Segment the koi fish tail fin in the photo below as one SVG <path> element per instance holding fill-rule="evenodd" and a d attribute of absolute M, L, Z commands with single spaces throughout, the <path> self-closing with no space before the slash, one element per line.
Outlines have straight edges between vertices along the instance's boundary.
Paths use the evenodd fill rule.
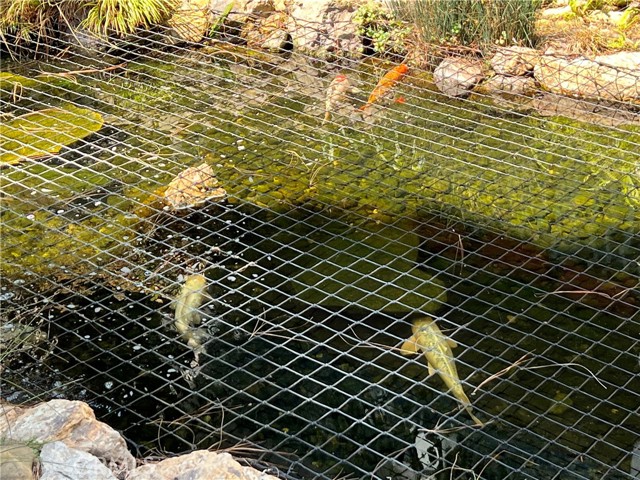
<path fill-rule="evenodd" d="M 367 103 L 360 107 L 359 108 L 358 110 L 362 112 L 366 112 L 371 106 L 372 104 L 371 102 L 367 102 Z"/>
<path fill-rule="evenodd" d="M 484 423 L 479 419 L 472 413 L 472 408 L 470 405 L 466 405 L 465 408 L 467 412 L 475 424 L 479 426 L 484 426 Z"/>

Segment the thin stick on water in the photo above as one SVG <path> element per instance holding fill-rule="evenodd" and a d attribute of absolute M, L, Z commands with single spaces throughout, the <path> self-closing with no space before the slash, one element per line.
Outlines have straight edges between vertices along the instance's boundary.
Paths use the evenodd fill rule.
<path fill-rule="evenodd" d="M 490 376 L 474 388 L 470 395 L 475 395 L 478 390 L 491 381 L 507 373 L 513 369 L 522 365 L 524 362 L 534 360 L 529 357 L 530 353 L 527 353 L 517 360 L 512 364 L 496 373 Z M 568 366 L 575 366 L 580 367 L 587 371 L 590 376 L 601 386 L 605 389 L 607 388 L 597 377 L 592 371 L 583 365 L 573 362 L 566 363 L 559 363 L 527 367 L 523 367 L 524 370 L 528 369 L 531 370 L 544 368 Z"/>
<path fill-rule="evenodd" d="M 581 289 L 573 290 L 557 290 L 549 292 L 542 294 L 535 294 L 539 297 L 543 297 L 554 294 L 577 294 L 588 295 L 586 294 L 598 295 L 610 299 L 615 299 L 623 297 L 623 296 L 636 287 L 630 287 L 624 289 L 613 295 L 602 292 L 595 290 L 579 290 Z"/>
<path fill-rule="evenodd" d="M 567 363 L 561 363 L 528 367 L 527 368 L 532 370 L 537 369 L 553 367 L 562 366 L 574 366 L 583 368 L 602 388 L 607 389 L 607 388 L 597 377 L 590 369 L 581 364 L 573 362 L 569 362 Z"/>
<path fill-rule="evenodd" d="M 471 395 L 475 395 L 477 391 L 483 387 L 486 384 L 503 375 L 507 373 L 511 370 L 519 366 L 526 361 L 531 360 L 532 359 L 527 357 L 531 354 L 527 353 L 513 363 L 507 367 L 493 374 L 479 384 L 474 389 L 471 393 Z"/>

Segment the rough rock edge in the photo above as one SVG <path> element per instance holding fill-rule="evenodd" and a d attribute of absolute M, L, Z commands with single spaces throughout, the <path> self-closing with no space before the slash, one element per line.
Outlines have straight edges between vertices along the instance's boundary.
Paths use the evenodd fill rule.
<path fill-rule="evenodd" d="M 7 403 L 0 403 L 0 445 L 27 445 L 30 449 L 45 450 L 36 462 L 40 461 L 45 478 L 60 478 L 60 471 L 70 480 L 87 479 L 83 466 L 100 464 L 105 467 L 104 471 L 97 469 L 93 470 L 100 479 L 141 480 L 172 480 L 176 479 L 205 480 L 216 478 L 231 480 L 277 480 L 277 478 L 241 465 L 229 454 L 202 450 L 152 463 L 140 461 L 142 465 L 136 468 L 136 460 L 127 449 L 125 439 L 110 426 L 97 420 L 92 409 L 84 402 L 57 399 L 27 407 L 18 406 Z M 46 453 L 51 450 L 65 451 L 65 465 L 52 465 Z M 33 469 L 34 458 L 24 456 L 25 470 Z M 79 467 L 74 477 L 72 467 Z M 10 458 L 6 461 L 15 463 L 15 459 Z M 0 463 L 0 472 L 4 467 Z"/>

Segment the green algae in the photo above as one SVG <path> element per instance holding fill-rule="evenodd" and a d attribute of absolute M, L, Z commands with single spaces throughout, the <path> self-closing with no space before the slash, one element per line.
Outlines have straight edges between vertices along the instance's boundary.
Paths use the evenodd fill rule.
<path fill-rule="evenodd" d="M 303 223 L 277 236 L 271 240 L 285 246 L 285 251 L 278 256 L 290 266 L 286 276 L 290 277 L 296 299 L 312 304 L 334 310 L 360 309 L 394 314 L 412 312 L 432 313 L 438 310 L 446 300 L 446 292 L 442 283 L 417 267 L 419 239 L 408 224 L 385 224 L 381 222 L 363 221 L 354 224 L 337 220 L 327 223 L 326 219 L 318 222 L 323 228 L 310 228 L 309 224 L 317 223 L 310 218 L 306 227 Z"/>
<path fill-rule="evenodd" d="M 103 125 L 102 115 L 98 112 L 89 109 L 77 107 L 73 105 L 64 105 L 66 106 L 46 109 L 22 115 L 0 125 L 0 164 L 11 165 L 19 163 L 27 159 L 37 159 L 58 153 L 62 147 L 70 144 L 100 130 Z"/>
<path fill-rule="evenodd" d="M 638 172 L 640 131 L 636 126 L 605 128 L 561 117 L 505 116 L 483 105 L 477 109 L 460 100 L 443 100 L 432 88 L 423 88 L 417 95 L 410 81 L 398 86 L 398 94 L 407 94 L 408 102 L 380 108 L 371 124 L 345 119 L 322 126 L 324 83 L 316 90 L 298 81 L 293 69 L 279 69 L 236 48 L 231 52 L 215 49 L 198 57 L 167 61 L 161 58 L 131 65 L 125 75 L 87 79 L 80 88 L 94 96 L 100 114 L 119 129 L 123 145 L 116 153 L 101 149 L 90 180 L 61 167 L 32 172 L 34 165 L 10 171 L 7 186 L 13 201 L 3 206 L 11 223 L 31 210 L 17 204 L 33 205 L 30 191 L 47 187 L 65 199 L 117 178 L 128 186 L 110 197 L 111 206 L 87 230 L 95 233 L 84 254 L 99 257 L 101 249 L 114 248 L 118 238 L 133 236 L 130 218 L 141 203 L 185 168 L 205 161 L 214 166 L 221 184 L 229 193 L 229 203 L 250 203 L 282 214 L 303 207 L 310 212 L 331 209 L 357 219 L 387 223 L 402 216 L 422 220 L 437 212 L 542 246 L 573 250 L 597 237 L 604 246 L 615 232 L 632 236 L 640 231 L 638 204 L 640 181 Z M 360 79 L 362 102 L 372 78 L 365 71 Z M 100 237 L 103 225 L 115 225 L 120 232 L 107 238 Z M 84 229 L 55 228 L 76 241 Z M 28 241 L 34 251 L 52 248 L 35 238 Z M 82 227 L 87 220 L 73 221 Z M 14 228 L 7 238 L 18 235 Z"/>

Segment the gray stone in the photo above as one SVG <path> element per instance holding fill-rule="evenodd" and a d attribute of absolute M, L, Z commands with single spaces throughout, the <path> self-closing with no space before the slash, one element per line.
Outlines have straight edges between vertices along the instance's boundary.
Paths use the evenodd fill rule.
<path fill-rule="evenodd" d="M 60 441 L 45 444 L 42 448 L 40 453 L 41 473 L 39 480 L 83 480 L 87 479 L 96 480 L 117 480 L 113 473 L 94 456 L 86 452 L 69 447 Z"/>
<path fill-rule="evenodd" d="M 17 409 L 10 405 L 4 404 L 0 406 L 0 437 L 9 440 L 25 443 L 29 442 L 46 443 L 60 440 L 70 447 L 90 453 L 104 461 L 107 466 L 117 475 L 127 472 L 135 466 L 135 459 L 127 449 L 125 440 L 113 429 L 107 425 L 96 420 L 93 412 L 87 404 L 78 401 L 58 400 L 53 400 L 28 408 Z"/>
<path fill-rule="evenodd" d="M 640 99 L 640 53 L 634 54 L 603 56 L 597 57 L 597 61 L 582 57 L 573 58 L 554 55 L 543 55 L 534 69 L 534 75 L 539 84 L 546 90 L 553 93 L 583 98 L 623 101 Z"/>
<path fill-rule="evenodd" d="M 213 16 L 209 10 L 209 0 L 182 0 L 181 4 L 174 12 L 168 22 L 168 24 L 172 29 L 173 34 L 180 40 L 190 42 L 199 42 L 207 33 L 213 22 Z"/>
<path fill-rule="evenodd" d="M 463 97 L 468 95 L 473 87 L 483 80 L 484 76 L 484 65 L 482 60 L 470 58 L 455 57 L 451 57 L 443 60 L 434 71 L 433 76 L 435 84 L 440 91 L 446 95 L 453 97 Z"/>
<path fill-rule="evenodd" d="M 505 93 L 515 95 L 522 95 L 526 96 L 531 95 L 537 91 L 537 87 L 534 79 L 530 77 L 520 76 L 496 75 L 483 82 L 483 88 L 492 93 Z"/>
<path fill-rule="evenodd" d="M 33 466 L 37 457 L 37 452 L 35 449 L 19 443 L 3 443 L 0 447 L 0 471 L 2 480 L 30 480 L 35 479 L 33 471 Z"/>
<path fill-rule="evenodd" d="M 267 16 L 276 10 L 276 3 L 272 0 L 234 0 L 232 11 L 229 16 L 230 20 L 243 22 L 250 17 L 262 17 Z M 231 0 L 209 0 L 209 10 L 215 17 L 225 11 Z"/>
<path fill-rule="evenodd" d="M 355 15 L 355 4 L 346 4 L 337 8 L 335 0 L 319 0 L 311 2 L 300 0 L 296 0 L 291 7 L 291 14 L 288 27 L 295 50 L 305 53 L 312 53 L 319 58 L 331 53 L 347 53 L 352 55 L 362 53 L 362 43 L 357 31 L 357 27 L 353 19 Z"/>
<path fill-rule="evenodd" d="M 197 451 L 178 457 L 165 459 L 160 462 L 141 466 L 132 471 L 127 480 L 260 480 L 277 480 L 276 477 L 262 473 L 249 467 L 244 467 L 234 460 L 230 454 L 207 451 Z"/>
<path fill-rule="evenodd" d="M 510 47 L 504 47 L 498 48 L 490 62 L 493 69 L 497 74 L 506 75 L 511 75 L 520 76 L 532 71 L 537 63 L 540 56 L 540 54 L 537 50 L 530 48 L 515 46 Z"/>
<path fill-rule="evenodd" d="M 362 43 L 353 19 L 357 7 L 356 2 L 337 2 L 333 0 L 304 1 L 300 0 L 241 0 L 234 3 L 232 13 L 228 16 L 228 20 L 245 24 L 241 34 L 250 44 L 273 50 L 277 50 L 282 47 L 285 40 L 291 39 L 294 51 L 308 54 L 312 53 L 316 58 L 342 54 L 355 55 L 362 53 Z M 209 7 L 214 16 L 219 15 L 229 4 L 229 0 L 210 0 Z M 268 27 L 270 22 L 264 20 L 275 15 L 284 15 L 286 20 L 278 32 Z"/>

